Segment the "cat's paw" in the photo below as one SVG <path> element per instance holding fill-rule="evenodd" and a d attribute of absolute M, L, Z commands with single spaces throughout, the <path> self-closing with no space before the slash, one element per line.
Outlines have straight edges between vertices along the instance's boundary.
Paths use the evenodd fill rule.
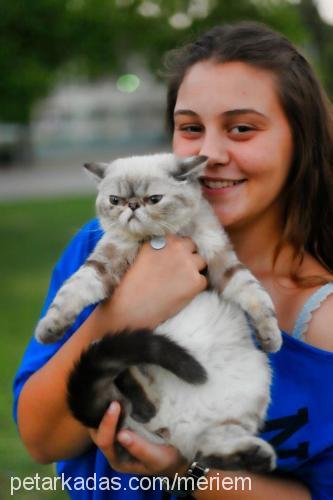
<path fill-rule="evenodd" d="M 255 472 L 268 472 L 272 470 L 276 467 L 276 455 L 271 445 L 259 437 L 251 436 L 246 436 L 234 441 L 226 442 L 221 447 L 221 452 L 209 455 L 199 452 L 197 456 L 198 460 L 205 466 L 211 468 L 215 468 L 225 470 L 239 470 L 243 469 Z"/>
<path fill-rule="evenodd" d="M 281 348 L 282 344 L 282 337 L 281 333 L 276 317 L 272 315 L 263 319 L 257 325 L 257 338 L 262 348 L 266 352 L 277 352 Z"/>
<path fill-rule="evenodd" d="M 48 314 L 39 321 L 35 330 L 35 337 L 37 341 L 44 344 L 56 342 L 63 337 L 65 330 L 64 326 L 60 322 L 60 321 Z"/>

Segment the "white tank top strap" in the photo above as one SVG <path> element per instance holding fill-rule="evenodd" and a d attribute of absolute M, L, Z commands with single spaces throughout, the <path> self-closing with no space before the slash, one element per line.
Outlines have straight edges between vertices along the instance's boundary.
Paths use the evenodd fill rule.
<path fill-rule="evenodd" d="M 308 327 L 308 324 L 312 318 L 312 314 L 315 310 L 319 308 L 322 303 L 329 295 L 333 293 L 333 281 L 324 285 L 311 295 L 304 305 L 295 323 L 295 325 L 291 335 L 294 339 L 302 340 L 303 337 Z"/>

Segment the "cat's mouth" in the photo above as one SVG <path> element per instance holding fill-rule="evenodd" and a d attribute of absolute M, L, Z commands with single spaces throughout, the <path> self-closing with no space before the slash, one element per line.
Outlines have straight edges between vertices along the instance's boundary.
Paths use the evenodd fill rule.
<path fill-rule="evenodd" d="M 130 230 L 135 232 L 143 230 L 142 229 L 142 223 L 138 216 L 137 215 L 133 213 L 134 214 L 131 214 L 127 221 L 127 225 Z"/>
<path fill-rule="evenodd" d="M 142 225 L 141 215 L 136 211 L 129 210 L 124 212 L 123 213 L 120 218 L 120 222 L 123 227 L 128 231 L 132 233 L 141 233 L 143 228 Z"/>

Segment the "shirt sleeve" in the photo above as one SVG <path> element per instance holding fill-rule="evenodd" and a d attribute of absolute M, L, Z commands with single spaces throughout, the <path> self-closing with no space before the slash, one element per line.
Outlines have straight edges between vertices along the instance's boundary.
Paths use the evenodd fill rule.
<path fill-rule="evenodd" d="M 41 317 L 45 314 L 54 297 L 62 285 L 82 264 L 91 252 L 102 235 L 102 231 L 97 220 L 93 220 L 84 226 L 77 234 L 68 245 L 54 268 L 45 302 L 41 312 Z M 46 363 L 60 348 L 73 333 L 85 320 L 91 313 L 95 306 L 90 306 L 83 310 L 72 326 L 61 340 L 53 344 L 40 344 L 32 337 L 27 347 L 15 377 L 13 385 L 13 414 L 15 422 L 17 422 L 17 406 L 19 396 L 24 385 L 28 378 Z"/>

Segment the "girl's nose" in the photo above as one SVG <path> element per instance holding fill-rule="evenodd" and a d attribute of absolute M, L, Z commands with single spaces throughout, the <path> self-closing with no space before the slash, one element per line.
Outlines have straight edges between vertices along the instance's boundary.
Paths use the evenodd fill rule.
<path fill-rule="evenodd" d="M 215 133 L 206 133 L 202 142 L 199 154 L 203 155 L 208 157 L 208 162 L 207 166 L 216 166 L 227 165 L 230 160 L 230 154 L 228 148 L 226 139 Z"/>

